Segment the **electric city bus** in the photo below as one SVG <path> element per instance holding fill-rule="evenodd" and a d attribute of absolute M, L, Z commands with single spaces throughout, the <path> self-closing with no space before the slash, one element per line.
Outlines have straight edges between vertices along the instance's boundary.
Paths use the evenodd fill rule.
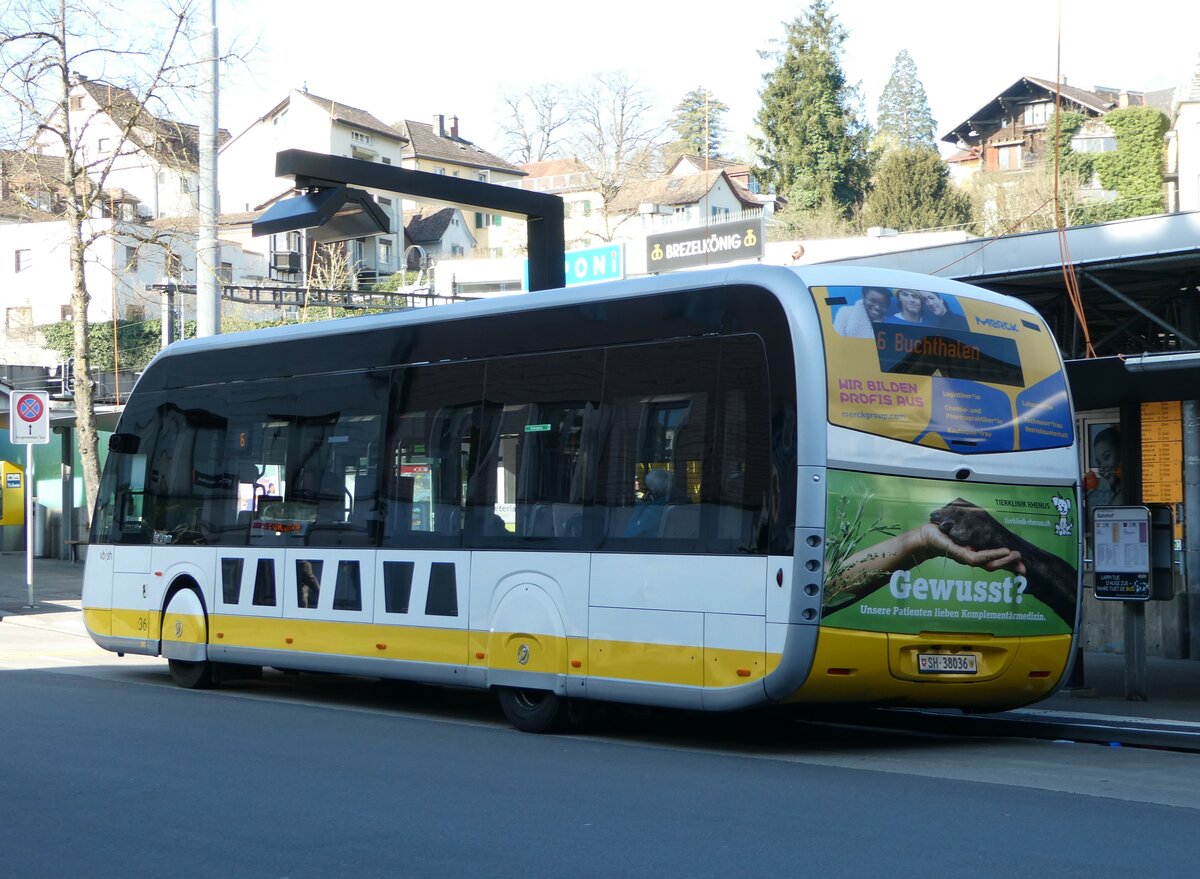
<path fill-rule="evenodd" d="M 1057 345 L 1037 312 L 1017 300 L 948 280 L 880 269 L 752 265 L 683 273 L 183 341 L 162 350 L 139 379 L 109 445 L 88 548 L 83 604 L 90 636 L 109 651 L 164 656 L 177 684 L 195 688 L 276 669 L 363 675 L 496 690 L 507 720 L 523 731 L 559 729 L 576 698 L 718 711 L 792 702 L 1006 709 L 1040 700 L 1064 681 L 1078 624 L 1080 558 L 1078 464 L 1070 399 Z"/>

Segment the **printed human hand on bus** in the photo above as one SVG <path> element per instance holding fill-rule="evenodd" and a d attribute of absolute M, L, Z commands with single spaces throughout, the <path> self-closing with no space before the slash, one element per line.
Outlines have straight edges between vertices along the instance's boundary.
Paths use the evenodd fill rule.
<path fill-rule="evenodd" d="M 967 566 L 992 571 L 1006 569 L 1020 574 L 1024 569 L 1020 552 L 1004 546 L 982 548 L 958 541 L 933 520 L 918 527 L 891 537 L 851 556 L 840 570 L 826 584 L 827 595 L 826 606 L 829 611 L 838 610 L 867 596 L 886 584 L 894 571 L 910 569 L 930 559 L 943 557 Z"/>
<path fill-rule="evenodd" d="M 1049 607 L 1061 618 L 1069 622 L 1075 619 L 1077 569 L 1067 561 L 1019 536 L 1005 526 L 985 510 L 960 498 L 931 513 L 931 522 L 954 542 L 983 550 L 997 551 L 1001 547 L 1019 554 L 1019 565 L 1010 569 L 1026 577 L 1028 584 L 1026 594 L 1037 598 Z"/>

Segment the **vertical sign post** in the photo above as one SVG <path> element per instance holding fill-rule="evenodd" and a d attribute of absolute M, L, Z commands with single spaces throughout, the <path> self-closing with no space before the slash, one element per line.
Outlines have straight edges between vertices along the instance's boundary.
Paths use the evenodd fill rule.
<path fill-rule="evenodd" d="M 1098 506 L 1093 509 L 1094 573 L 1093 596 L 1098 599 L 1124 600 L 1125 634 L 1125 679 L 1126 699 L 1133 701 L 1146 701 L 1145 602 L 1152 598 L 1151 577 L 1151 512 L 1146 506 Z"/>
<path fill-rule="evenodd" d="M 32 565 L 35 528 L 33 513 L 33 450 L 30 446 L 48 443 L 50 434 L 48 396 L 45 392 L 13 392 L 10 397 L 10 443 L 26 445 L 26 464 L 25 485 L 26 507 L 26 570 L 28 607 L 34 607 Z"/>

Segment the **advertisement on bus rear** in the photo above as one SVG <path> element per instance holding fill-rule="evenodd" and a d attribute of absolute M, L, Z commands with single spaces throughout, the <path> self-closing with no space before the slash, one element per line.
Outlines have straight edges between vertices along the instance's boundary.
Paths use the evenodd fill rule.
<path fill-rule="evenodd" d="M 822 624 L 838 628 L 914 634 L 935 631 L 1020 636 L 1067 634 L 1073 629 L 1078 588 L 1078 512 L 1071 488 L 963 483 L 830 470 Z"/>
<path fill-rule="evenodd" d="M 916 289 L 848 286 L 811 288 L 821 317 L 828 367 L 828 417 L 831 424 L 959 453 L 1001 452 L 1069 446 L 1073 441 L 1073 425 L 1065 380 L 1052 336 L 1038 317 L 1007 306 L 962 296 Z"/>

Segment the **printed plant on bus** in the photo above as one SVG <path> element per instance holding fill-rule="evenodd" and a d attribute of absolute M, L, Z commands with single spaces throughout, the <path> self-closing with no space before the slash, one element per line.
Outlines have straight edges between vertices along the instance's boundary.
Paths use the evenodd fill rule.
<path fill-rule="evenodd" d="M 851 495 L 843 495 L 839 501 L 827 543 L 825 580 L 827 587 L 824 603 L 827 609 L 834 609 L 859 598 L 857 587 L 872 578 L 872 573 L 862 564 L 878 556 L 868 554 L 851 565 L 850 560 L 864 541 L 872 535 L 893 536 L 900 533 L 899 523 L 885 523 L 877 512 L 872 524 L 866 525 L 866 509 L 875 494 L 859 484 L 853 493 L 858 499 L 852 516 L 849 511 Z M 857 575 L 852 571 L 852 567 L 864 567 Z M 840 600 L 844 595 L 848 600 Z"/>

